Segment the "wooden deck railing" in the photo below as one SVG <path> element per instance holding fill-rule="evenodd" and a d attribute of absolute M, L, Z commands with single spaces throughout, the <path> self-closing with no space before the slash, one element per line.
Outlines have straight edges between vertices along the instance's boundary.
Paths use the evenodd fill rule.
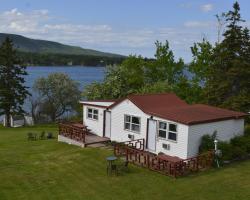
<path fill-rule="evenodd" d="M 85 137 L 88 132 L 87 128 L 78 126 L 73 125 L 75 124 L 65 123 L 59 123 L 59 135 L 61 135 L 63 136 L 79 142 L 85 143 Z"/>
<path fill-rule="evenodd" d="M 185 175 L 191 172 L 195 172 L 209 168 L 212 166 L 214 156 L 214 152 L 212 151 L 209 152 L 204 154 L 199 155 L 196 157 L 178 161 L 173 161 L 166 159 L 164 159 L 160 156 L 144 151 L 144 149 L 140 149 L 135 147 L 136 146 L 128 146 L 128 145 L 124 143 L 124 144 L 119 143 L 114 145 L 114 154 L 118 156 L 125 156 L 127 161 L 136 165 L 150 169 L 161 173 L 169 176 L 176 177 Z"/>

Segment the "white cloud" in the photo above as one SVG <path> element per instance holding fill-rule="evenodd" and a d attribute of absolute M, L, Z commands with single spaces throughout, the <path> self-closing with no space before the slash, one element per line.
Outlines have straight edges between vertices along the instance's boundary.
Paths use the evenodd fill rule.
<path fill-rule="evenodd" d="M 213 4 L 203 4 L 205 5 L 201 5 L 200 8 L 203 12 L 208 12 L 213 10 Z"/>
<path fill-rule="evenodd" d="M 81 46 L 85 48 L 90 48 L 124 54 L 126 55 L 131 54 L 141 54 L 145 56 L 153 56 L 155 50 L 154 43 L 156 40 L 163 41 L 168 40 L 172 49 L 176 52 L 176 57 L 183 56 L 190 54 L 190 46 L 192 46 L 195 41 L 201 40 L 205 32 L 208 37 L 213 38 L 211 31 L 211 27 L 213 27 L 212 22 L 192 21 L 186 22 L 183 26 L 177 27 L 167 27 L 138 29 L 136 28 L 122 28 L 112 27 L 107 24 L 76 24 L 55 20 L 55 18 L 51 16 L 48 10 L 36 10 L 29 12 L 22 12 L 17 9 L 12 9 L 12 10 L 0 13 L 0 32 L 6 32 L 20 34 L 32 38 L 50 40 L 72 45 Z"/>

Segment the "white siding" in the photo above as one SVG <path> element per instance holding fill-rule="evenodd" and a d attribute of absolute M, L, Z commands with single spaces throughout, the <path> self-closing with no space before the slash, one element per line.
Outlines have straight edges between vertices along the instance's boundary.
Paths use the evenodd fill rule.
<path fill-rule="evenodd" d="M 111 111 L 111 140 L 114 141 L 120 142 L 129 141 L 128 134 L 134 135 L 134 139 L 142 139 L 142 138 L 146 139 L 147 120 L 148 116 L 129 100 L 127 99 L 122 102 L 114 107 Z M 124 116 L 125 114 L 130 115 L 132 115 L 140 117 L 141 122 L 140 133 L 124 130 Z"/>
<path fill-rule="evenodd" d="M 186 160 L 187 156 L 187 150 L 188 132 L 188 126 L 183 124 L 178 123 L 171 121 L 170 121 L 156 117 L 154 117 L 155 120 L 159 120 L 160 121 L 170 123 L 168 122 L 177 124 L 177 142 L 169 140 L 160 138 L 158 136 L 158 129 L 157 132 L 157 137 L 156 152 L 157 154 L 161 152 L 171 156 L 176 156 Z M 170 144 L 170 148 L 169 150 L 162 148 L 163 144 Z"/>
<path fill-rule="evenodd" d="M 103 127 L 104 113 L 103 113 L 105 109 L 106 108 L 102 108 L 91 106 L 83 106 L 83 122 L 87 127 L 88 125 L 88 129 L 91 129 L 92 132 L 97 135 L 102 137 L 103 135 Z M 95 120 L 87 118 L 87 108 L 92 108 L 98 110 L 98 120 Z"/>
<path fill-rule="evenodd" d="M 134 135 L 134 139 L 140 139 L 144 138 L 146 142 L 147 126 L 147 119 L 151 117 L 140 110 L 140 109 L 129 100 L 125 100 L 116 106 L 111 110 L 111 117 L 112 115 L 111 124 L 111 140 L 119 142 L 129 141 L 128 134 Z M 184 159 L 187 157 L 187 150 L 188 130 L 188 126 L 174 122 L 173 123 L 177 124 L 178 133 L 177 138 L 177 142 L 170 141 L 158 138 L 158 136 L 156 140 L 156 151 L 152 153 L 157 153 L 161 152 L 171 156 L 177 156 Z M 140 133 L 131 132 L 131 131 L 124 130 L 124 115 L 126 114 L 140 117 L 141 121 L 141 126 Z M 170 144 L 170 150 L 167 150 L 162 147 L 162 143 Z M 167 121 L 158 117 L 154 117 L 153 119 L 163 121 L 170 122 L 172 121 Z"/>
<path fill-rule="evenodd" d="M 242 135 L 244 132 L 244 119 L 240 119 L 236 120 L 230 120 L 214 122 L 210 123 L 193 125 L 189 127 L 188 138 L 188 157 L 192 157 L 197 155 L 202 136 L 207 134 L 212 135 L 216 130 L 218 140 L 224 141 L 228 141 L 232 138 L 238 135 Z"/>

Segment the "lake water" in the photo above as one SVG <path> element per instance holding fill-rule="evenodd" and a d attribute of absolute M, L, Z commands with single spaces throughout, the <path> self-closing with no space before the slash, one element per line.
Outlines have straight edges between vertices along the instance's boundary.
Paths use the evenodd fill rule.
<path fill-rule="evenodd" d="M 40 78 L 41 77 L 46 77 L 50 74 L 52 73 L 59 72 L 67 74 L 74 80 L 78 82 L 79 82 L 81 91 L 83 91 L 84 87 L 85 86 L 95 81 L 100 82 L 103 80 L 105 71 L 105 67 L 99 67 L 79 66 L 30 66 L 25 70 L 29 73 L 28 74 L 25 78 L 26 82 L 25 85 L 29 87 L 30 92 L 32 95 L 32 87 L 36 79 Z M 24 105 L 24 110 L 28 112 L 30 111 L 30 102 L 27 100 Z M 0 121 L 2 120 L 2 116 L 0 116 Z"/>
<path fill-rule="evenodd" d="M 105 68 L 103 67 L 98 67 L 78 66 L 42 66 L 44 67 L 36 66 L 29 66 L 31 67 L 27 67 L 28 76 L 26 76 L 26 85 L 31 89 L 36 79 L 40 77 L 46 77 L 50 74 L 52 73 L 59 72 L 67 74 L 74 80 L 78 82 L 79 82 L 81 89 L 83 89 L 86 85 L 91 83 L 95 81 L 99 82 L 103 80 L 104 76 Z"/>
<path fill-rule="evenodd" d="M 32 95 L 32 88 L 34 83 L 38 78 L 43 77 L 47 77 L 49 74 L 57 72 L 64 73 L 70 76 L 71 78 L 79 83 L 81 91 L 83 91 L 84 87 L 85 86 L 95 81 L 100 82 L 103 80 L 105 71 L 105 67 L 99 67 L 79 66 L 30 66 L 26 69 L 28 73 L 29 74 L 25 77 L 26 81 L 25 85 L 29 87 L 30 92 Z M 30 102 L 27 100 L 24 105 L 24 109 L 29 112 L 30 110 Z"/>

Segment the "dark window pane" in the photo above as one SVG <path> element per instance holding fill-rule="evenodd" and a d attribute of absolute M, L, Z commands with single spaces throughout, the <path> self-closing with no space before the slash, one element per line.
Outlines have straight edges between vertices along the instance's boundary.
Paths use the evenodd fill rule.
<path fill-rule="evenodd" d="M 140 121 L 138 117 L 132 117 L 132 123 L 137 124 L 139 125 L 140 123 Z"/>
<path fill-rule="evenodd" d="M 125 123 L 125 129 L 130 130 L 130 123 Z"/>
<path fill-rule="evenodd" d="M 160 130 L 159 131 L 159 137 L 164 138 L 166 138 L 166 131 Z"/>
<path fill-rule="evenodd" d="M 131 117 L 127 115 L 125 115 L 125 122 L 130 122 L 130 119 Z"/>
<path fill-rule="evenodd" d="M 92 118 L 92 114 L 90 113 L 88 113 L 88 118 Z"/>
<path fill-rule="evenodd" d="M 169 132 L 168 137 L 168 139 L 176 141 L 177 137 L 177 134 L 172 132 Z"/>
<path fill-rule="evenodd" d="M 139 125 L 132 124 L 132 130 L 138 132 L 140 131 L 140 129 Z"/>
<path fill-rule="evenodd" d="M 167 124 L 163 122 L 159 122 L 159 128 L 162 129 L 166 130 L 167 126 Z"/>
<path fill-rule="evenodd" d="M 92 109 L 88 109 L 88 113 L 92 113 Z"/>
<path fill-rule="evenodd" d="M 97 120 L 98 120 L 98 115 L 93 115 L 93 118 Z"/>
<path fill-rule="evenodd" d="M 94 114 L 98 114 L 98 110 L 94 110 Z"/>
<path fill-rule="evenodd" d="M 177 128 L 176 124 L 169 124 L 169 131 L 177 132 Z"/>

